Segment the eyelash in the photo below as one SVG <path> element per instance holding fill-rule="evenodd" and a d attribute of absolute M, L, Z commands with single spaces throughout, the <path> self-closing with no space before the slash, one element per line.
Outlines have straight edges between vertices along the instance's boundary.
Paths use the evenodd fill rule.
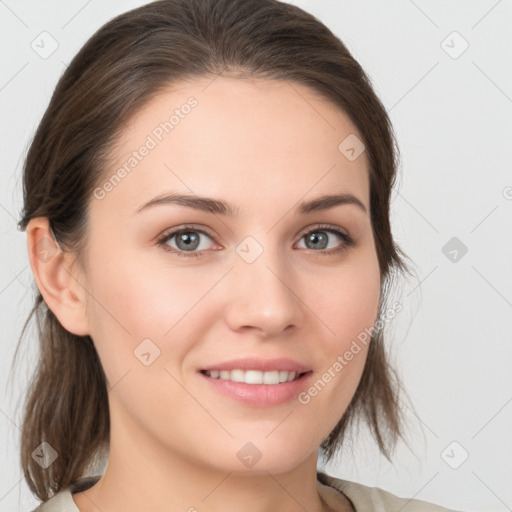
<path fill-rule="evenodd" d="M 186 225 L 170 232 L 167 232 L 160 236 L 158 240 L 158 244 L 164 250 L 180 257 L 190 258 L 191 257 L 200 257 L 205 251 L 183 251 L 174 249 L 165 243 L 175 236 L 184 232 L 191 231 L 206 235 L 213 240 L 214 238 L 212 234 L 205 230 L 196 228 L 193 226 Z M 341 247 L 334 249 L 319 251 L 310 250 L 314 253 L 319 253 L 318 256 L 331 256 L 343 253 L 355 244 L 354 240 L 351 236 L 332 225 L 322 224 L 301 234 L 300 241 L 307 235 L 320 231 L 332 233 L 338 235 L 343 241 Z"/>

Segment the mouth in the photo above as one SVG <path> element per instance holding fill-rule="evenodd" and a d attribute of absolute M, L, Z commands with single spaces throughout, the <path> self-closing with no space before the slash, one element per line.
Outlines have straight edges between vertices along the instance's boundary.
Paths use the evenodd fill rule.
<path fill-rule="evenodd" d="M 300 392 L 310 384 L 313 377 L 313 369 L 304 364 L 289 358 L 264 359 L 255 357 L 247 357 L 247 358 L 216 363 L 198 370 L 198 374 L 205 380 L 210 389 L 246 406 L 261 408 L 274 407 L 295 400 Z"/>
<path fill-rule="evenodd" d="M 277 385 L 299 380 L 311 372 L 299 372 L 284 370 L 267 371 L 253 370 L 234 369 L 232 370 L 202 370 L 199 372 L 213 379 L 256 385 L 266 384 L 267 385 Z"/>

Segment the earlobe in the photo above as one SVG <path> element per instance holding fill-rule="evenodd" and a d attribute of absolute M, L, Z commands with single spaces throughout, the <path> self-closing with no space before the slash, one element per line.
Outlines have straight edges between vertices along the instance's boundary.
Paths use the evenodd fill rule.
<path fill-rule="evenodd" d="M 87 294 L 83 286 L 72 272 L 71 265 L 73 254 L 63 251 L 54 238 L 47 218 L 39 217 L 30 220 L 27 227 L 27 245 L 30 264 L 37 286 L 47 305 L 52 311 L 66 330 L 77 335 L 85 335 L 90 334 L 86 310 L 86 302 Z"/>

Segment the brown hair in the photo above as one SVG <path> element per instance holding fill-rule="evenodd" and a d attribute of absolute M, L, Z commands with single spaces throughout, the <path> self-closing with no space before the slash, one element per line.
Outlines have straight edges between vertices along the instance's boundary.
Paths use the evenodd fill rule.
<path fill-rule="evenodd" d="M 407 271 L 405 256 L 392 239 L 389 216 L 390 198 L 397 167 L 397 149 L 390 121 L 366 74 L 341 41 L 315 17 L 295 6 L 274 0 L 161 0 L 127 12 L 109 21 L 92 36 L 74 58 L 60 79 L 28 150 L 24 166 L 24 206 L 18 228 L 24 230 L 32 217 L 47 217 L 58 244 L 80 256 L 87 242 L 87 209 L 94 188 L 101 182 L 107 158 L 124 123 L 165 87 L 184 79 L 222 75 L 255 77 L 290 81 L 308 86 L 346 113 L 362 135 L 369 163 L 371 220 L 381 274 L 381 314 L 385 306 L 388 289 L 395 271 Z M 37 290 L 35 304 L 23 328 L 21 339 L 29 321 L 35 315 L 39 334 L 40 358 L 26 398 L 21 445 L 21 462 L 25 477 L 32 492 L 44 501 L 84 476 L 97 455 L 108 446 L 110 429 L 106 378 L 90 336 L 76 336 L 65 330 Z M 398 379 L 387 363 L 382 333 L 380 329 L 372 337 L 365 367 L 355 394 L 346 412 L 320 447 L 328 461 L 341 445 L 350 425 L 361 418 L 368 424 L 382 453 L 388 458 L 402 430 Z M 44 470 L 30 455 L 44 440 L 58 452 L 58 458 Z"/>

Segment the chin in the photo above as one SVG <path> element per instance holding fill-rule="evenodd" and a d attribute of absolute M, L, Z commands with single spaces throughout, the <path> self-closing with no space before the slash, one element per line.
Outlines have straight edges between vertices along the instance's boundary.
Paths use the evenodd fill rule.
<path fill-rule="evenodd" d="M 246 475 L 251 476 L 286 473 L 291 471 L 310 457 L 314 455 L 316 464 L 317 445 L 309 451 L 305 450 L 304 442 L 291 443 L 288 439 L 288 446 L 276 438 L 277 443 L 269 441 L 262 436 L 261 441 L 234 441 L 223 449 L 216 450 L 216 454 L 209 450 L 209 459 L 206 463 L 220 471 L 236 473 L 241 476 Z"/>

